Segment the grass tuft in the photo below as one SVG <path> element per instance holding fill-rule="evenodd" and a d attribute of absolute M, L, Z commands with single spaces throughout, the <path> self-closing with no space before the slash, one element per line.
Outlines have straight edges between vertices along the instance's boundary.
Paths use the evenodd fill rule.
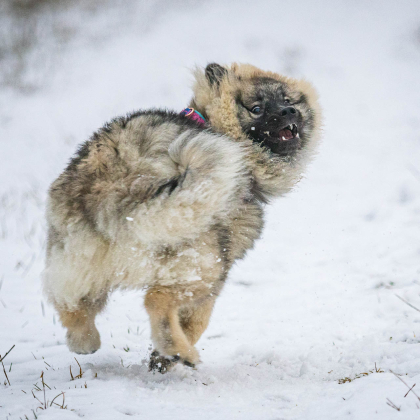
<path fill-rule="evenodd" d="M 9 385 L 10 386 L 11 384 L 6 371 L 3 361 L 6 357 L 13 349 L 15 346 L 14 344 L 6 353 L 2 358 L 0 354 L 0 361 L 2 365 L 4 374 L 6 378 L 7 382 Z M 12 363 L 10 366 L 9 373 L 11 370 Z M 6 385 L 6 380 L 5 383 Z"/>
<path fill-rule="evenodd" d="M 381 368 L 377 368 L 376 361 L 374 370 L 370 370 L 366 372 L 361 372 L 360 374 L 356 374 L 354 378 L 346 377 L 338 380 L 338 383 L 341 384 L 348 383 L 353 381 L 356 379 L 367 376 L 373 373 L 384 373 L 384 372 Z"/>
<path fill-rule="evenodd" d="M 38 409 L 45 410 L 53 406 L 53 405 L 58 407 L 61 409 L 67 409 L 67 405 L 65 405 L 65 393 L 61 392 L 54 397 L 51 402 L 47 399 L 46 390 L 47 387 L 51 391 L 51 387 L 45 382 L 44 377 L 44 371 L 42 371 L 40 376 L 42 388 L 35 383 L 34 386 L 35 388 L 31 390 L 34 399 L 36 399 L 39 404 L 39 406 L 32 410 L 35 419 L 38 419 L 36 412 Z M 35 392 L 42 392 L 43 396 L 42 400 L 38 398 L 35 394 Z M 60 404 L 55 401 L 58 397 L 62 396 L 62 403 Z M 29 420 L 26 414 L 24 418 Z M 22 390 L 25 394 L 27 393 Z"/>
<path fill-rule="evenodd" d="M 79 374 L 77 376 L 73 376 L 71 368 L 71 364 L 70 367 L 70 371 L 71 381 L 82 378 L 84 372 L 83 372 L 80 364 L 76 358 L 74 357 L 79 367 Z"/>

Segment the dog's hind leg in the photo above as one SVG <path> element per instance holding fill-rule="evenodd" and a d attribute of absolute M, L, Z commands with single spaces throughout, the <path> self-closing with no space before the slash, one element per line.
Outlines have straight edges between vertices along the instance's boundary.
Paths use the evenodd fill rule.
<path fill-rule="evenodd" d="M 182 307 L 179 311 L 180 322 L 181 326 L 191 345 L 195 345 L 208 326 L 210 318 L 216 298 L 208 296 L 205 300 L 201 300 L 190 305 Z"/>
<path fill-rule="evenodd" d="M 180 324 L 179 309 L 183 302 L 179 290 L 175 287 L 165 287 L 161 286 L 149 290 L 146 295 L 145 300 L 145 306 L 150 318 L 152 334 L 152 340 L 156 350 L 152 354 L 149 366 L 151 370 L 157 370 L 164 373 L 172 363 L 180 361 L 189 366 L 193 366 L 199 362 L 199 355 L 197 351 L 190 342 Z"/>
<path fill-rule="evenodd" d="M 79 354 L 88 354 L 96 352 L 100 348 L 101 344 L 100 336 L 95 324 L 95 316 L 101 311 L 105 305 L 108 297 L 104 295 L 99 298 L 94 300 L 88 297 L 81 299 L 77 308 L 73 309 L 57 308 L 59 313 L 60 320 L 62 324 L 67 330 L 66 338 L 69 350 Z"/>

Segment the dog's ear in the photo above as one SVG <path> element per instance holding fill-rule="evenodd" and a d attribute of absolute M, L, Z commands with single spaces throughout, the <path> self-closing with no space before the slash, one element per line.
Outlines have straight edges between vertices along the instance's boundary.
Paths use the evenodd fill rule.
<path fill-rule="evenodd" d="M 228 70 L 220 65 L 216 63 L 210 63 L 212 64 L 208 64 L 205 70 L 205 74 L 208 81 L 209 81 L 210 85 L 214 85 L 215 83 L 218 87 L 223 78 L 228 72 Z"/>

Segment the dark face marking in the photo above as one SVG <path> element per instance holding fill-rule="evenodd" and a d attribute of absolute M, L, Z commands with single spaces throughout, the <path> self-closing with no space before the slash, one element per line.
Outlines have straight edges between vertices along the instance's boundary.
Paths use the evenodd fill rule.
<path fill-rule="evenodd" d="M 307 135 L 312 129 L 312 123 L 311 112 L 306 102 L 305 96 L 298 92 L 294 92 L 286 85 L 274 79 L 268 78 L 257 78 L 252 80 L 252 86 L 239 93 L 237 100 L 238 108 L 238 115 L 243 131 L 255 142 L 259 143 L 262 147 L 266 147 L 273 153 L 283 157 L 291 156 L 304 145 Z"/>

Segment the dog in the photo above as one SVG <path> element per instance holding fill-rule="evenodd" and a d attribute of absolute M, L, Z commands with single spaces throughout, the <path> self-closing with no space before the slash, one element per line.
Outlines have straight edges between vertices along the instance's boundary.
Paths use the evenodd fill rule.
<path fill-rule="evenodd" d="M 222 289 L 233 263 L 244 256 L 262 233 L 264 205 L 272 198 L 280 196 L 291 190 L 300 179 L 307 164 L 315 154 L 320 136 L 321 114 L 317 95 L 310 82 L 290 78 L 246 64 L 220 65 L 212 62 L 204 70 L 196 68 L 193 96 L 188 109 L 181 114 L 164 110 L 146 110 L 113 119 L 81 146 L 64 171 L 52 184 L 49 190 L 47 206 L 48 241 L 43 281 L 44 291 L 57 311 L 62 324 L 67 330 L 66 338 L 69 350 L 81 354 L 93 353 L 101 347 L 100 335 L 95 325 L 95 316 L 105 307 L 109 293 L 116 289 L 145 289 L 144 304 L 150 319 L 153 348 L 149 366 L 151 370 L 164 373 L 177 362 L 194 367 L 200 360 L 195 344 L 207 327 L 215 301 Z"/>

